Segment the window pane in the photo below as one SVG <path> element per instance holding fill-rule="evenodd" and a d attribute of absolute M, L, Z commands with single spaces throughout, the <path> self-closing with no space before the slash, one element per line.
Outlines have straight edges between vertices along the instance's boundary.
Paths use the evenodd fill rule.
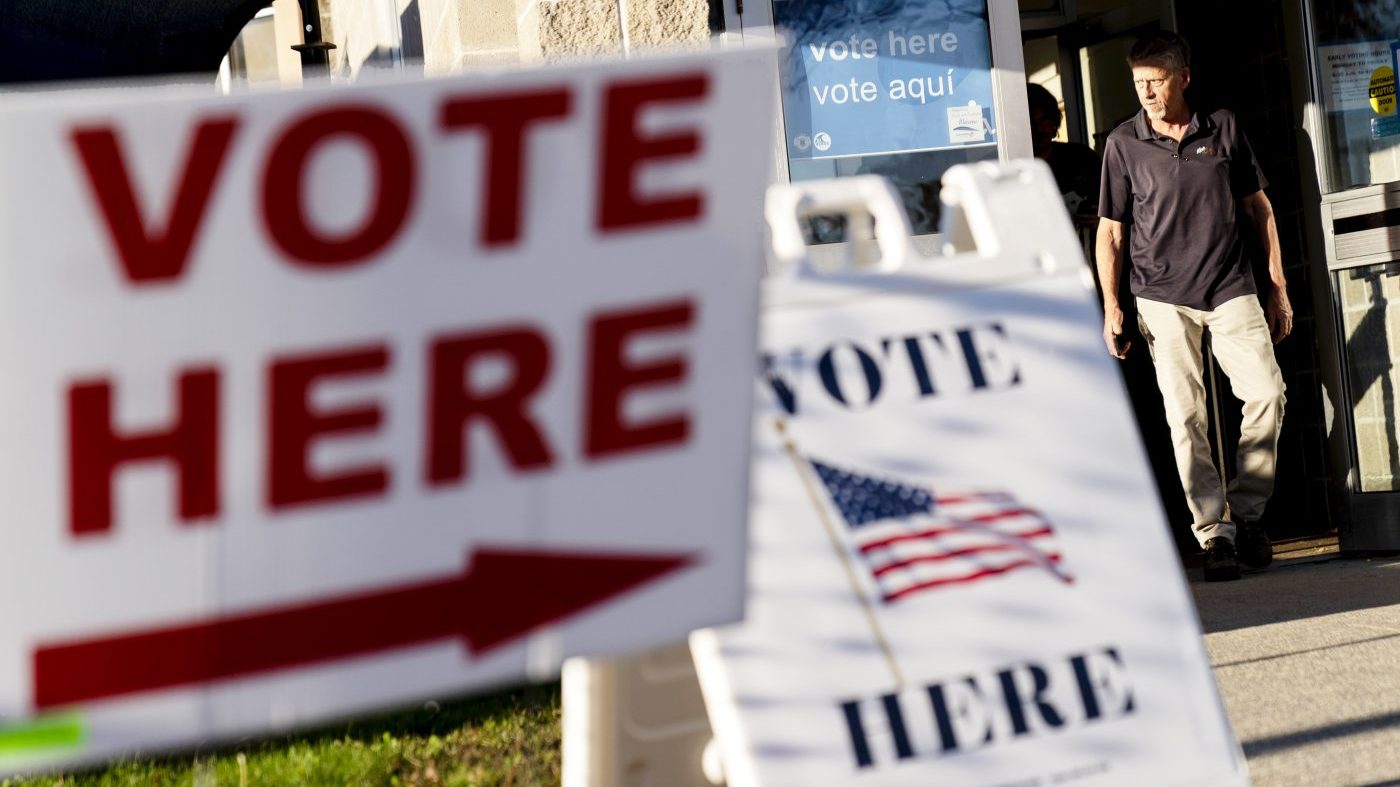
<path fill-rule="evenodd" d="M 1338 271 L 1337 288 L 1341 302 L 1357 454 L 1361 492 L 1400 491 L 1400 439 L 1397 398 L 1400 375 L 1393 360 L 1397 350 L 1389 347 L 1393 337 L 1400 338 L 1400 262 L 1391 262 Z"/>
<path fill-rule="evenodd" d="M 1395 57 L 1391 44 L 1400 25 L 1400 8 L 1393 3 L 1357 3 L 1352 0 L 1316 0 L 1312 3 L 1318 56 L 1320 98 L 1329 148 L 1325 166 L 1333 192 L 1359 186 L 1400 180 L 1400 115 L 1396 115 L 1395 90 Z"/>
<path fill-rule="evenodd" d="M 791 179 L 800 180 L 874 173 L 888 177 L 899 190 L 915 233 L 935 233 L 939 217 L 938 184 L 944 171 L 955 164 L 997 157 L 996 120 L 992 102 L 990 39 L 985 0 L 951 0 L 934 4 L 919 0 L 772 0 L 774 25 L 790 42 L 780 72 L 787 155 Z"/>

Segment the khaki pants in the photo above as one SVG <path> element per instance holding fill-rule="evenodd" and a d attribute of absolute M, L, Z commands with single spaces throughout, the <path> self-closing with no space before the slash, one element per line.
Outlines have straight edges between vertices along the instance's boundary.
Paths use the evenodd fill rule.
<path fill-rule="evenodd" d="M 1140 327 L 1151 352 L 1171 434 L 1180 478 L 1193 519 L 1193 531 L 1200 544 L 1218 536 L 1234 541 L 1235 522 L 1259 519 L 1273 487 L 1278 439 L 1284 411 L 1285 389 L 1274 355 L 1268 325 L 1255 295 L 1236 297 L 1209 312 L 1137 298 Z M 1244 404 L 1235 478 L 1223 495 L 1219 475 L 1212 459 L 1207 427 L 1208 418 L 1203 383 L 1202 331 L 1210 330 L 1212 353 L 1227 376 L 1233 393 Z"/>

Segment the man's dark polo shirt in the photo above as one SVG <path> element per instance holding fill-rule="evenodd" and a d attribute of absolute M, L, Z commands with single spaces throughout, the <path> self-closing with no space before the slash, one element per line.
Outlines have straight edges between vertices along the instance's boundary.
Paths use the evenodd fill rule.
<path fill-rule="evenodd" d="M 1195 112 L 1181 143 L 1152 130 L 1144 110 L 1118 126 L 1109 136 L 1104 147 L 1099 209 L 1100 216 L 1132 225 L 1129 250 L 1132 263 L 1131 290 L 1136 297 L 1199 309 L 1213 309 L 1233 298 L 1256 292 L 1243 238 L 1238 230 L 1238 201 L 1268 186 L 1253 153 L 1231 112 L 1222 109 L 1209 114 Z"/>

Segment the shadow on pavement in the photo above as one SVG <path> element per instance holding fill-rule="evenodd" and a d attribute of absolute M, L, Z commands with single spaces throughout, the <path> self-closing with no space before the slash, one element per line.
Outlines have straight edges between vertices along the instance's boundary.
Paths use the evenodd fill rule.
<path fill-rule="evenodd" d="M 1363 609 L 1400 605 L 1400 555 L 1364 556 L 1336 555 L 1320 559 L 1278 561 L 1266 570 L 1246 573 L 1238 582 L 1202 583 L 1198 570 L 1189 571 L 1190 587 L 1206 634 L 1329 615 Z"/>
<path fill-rule="evenodd" d="M 1396 712 L 1368 718 L 1353 720 L 1242 742 L 1242 746 L 1247 758 L 1253 758 L 1296 747 L 1305 744 L 1321 742 L 1326 740 L 1353 736 L 1400 726 L 1400 712 Z M 1397 782 L 1386 782 L 1393 785 Z"/>

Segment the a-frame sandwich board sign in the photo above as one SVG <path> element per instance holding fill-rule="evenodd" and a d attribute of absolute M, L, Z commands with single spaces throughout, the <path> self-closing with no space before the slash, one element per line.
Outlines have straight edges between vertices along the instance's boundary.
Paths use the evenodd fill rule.
<path fill-rule="evenodd" d="M 1162 514 L 1119 373 L 1100 339 L 1102 321 L 1079 247 L 1043 163 L 957 167 L 944 179 L 946 257 L 923 259 L 910 249 L 902 266 L 818 273 L 803 259 L 791 259 L 766 281 L 753 474 L 749 594 L 744 623 L 694 634 L 691 646 L 729 785 L 860 785 L 1153 784 L 1236 785 L 1248 783 L 1243 757 L 1219 702 L 1194 610 Z M 785 202 L 822 213 L 820 191 Z"/>

